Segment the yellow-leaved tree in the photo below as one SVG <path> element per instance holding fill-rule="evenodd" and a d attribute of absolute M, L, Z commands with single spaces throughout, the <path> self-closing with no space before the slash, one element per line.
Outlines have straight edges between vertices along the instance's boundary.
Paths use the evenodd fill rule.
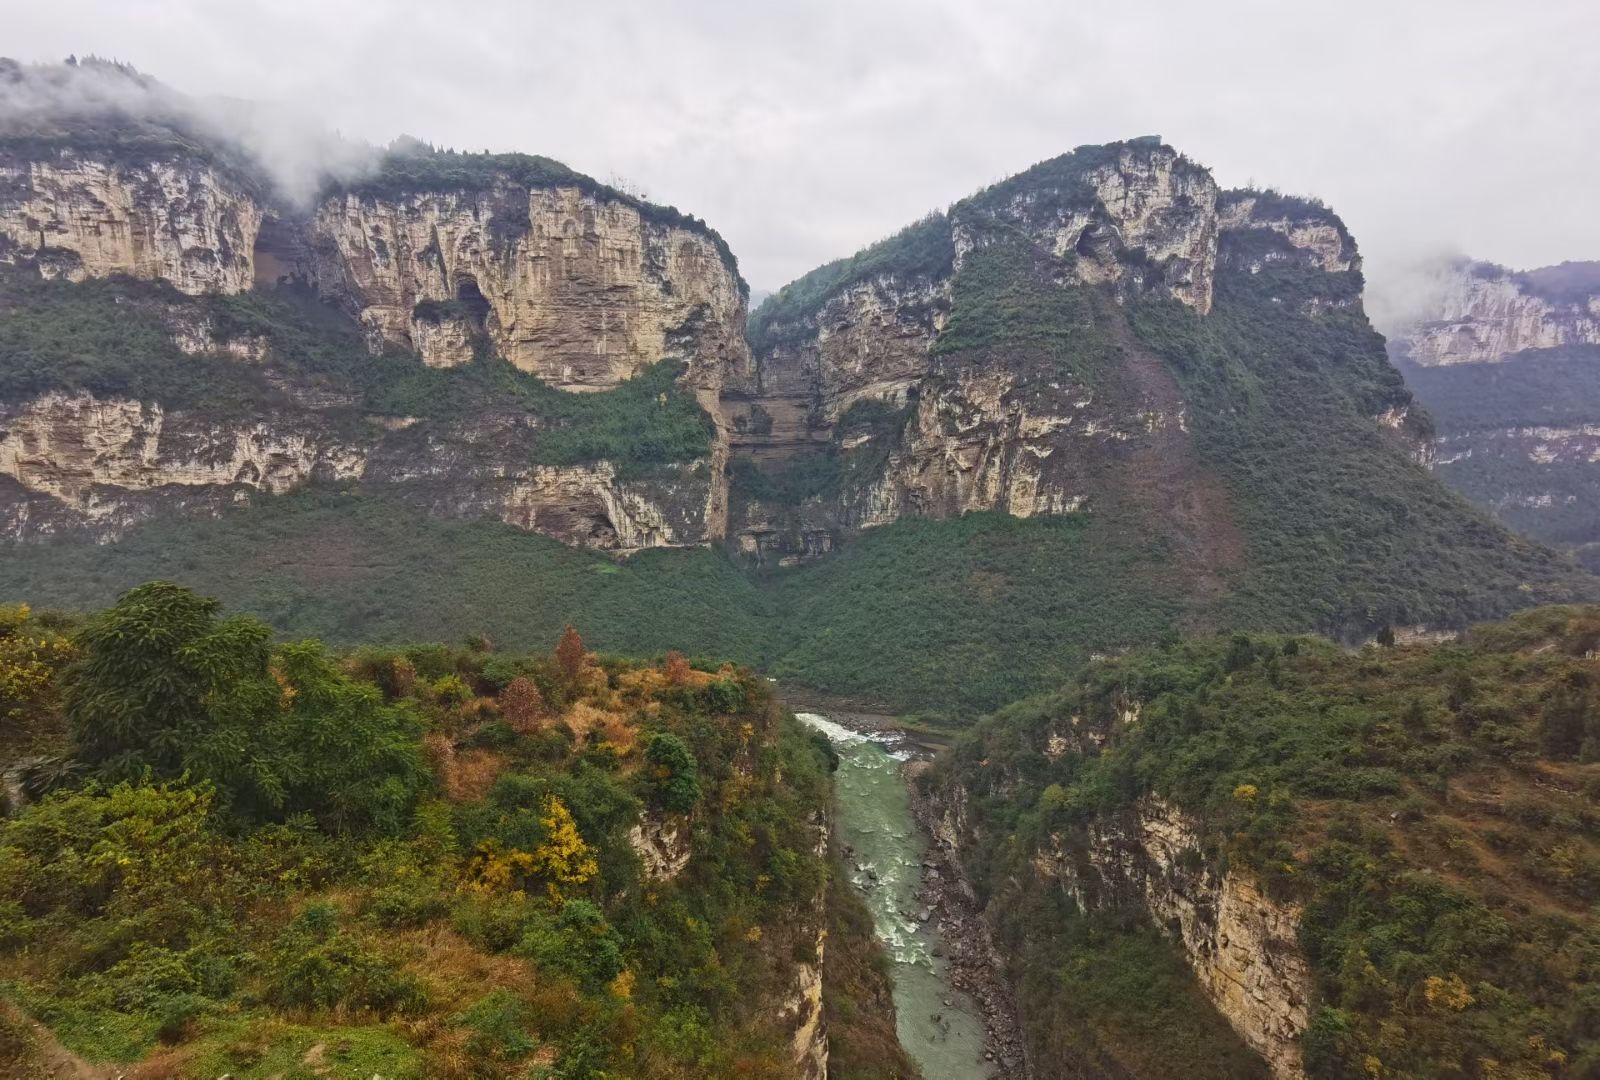
<path fill-rule="evenodd" d="M 541 804 L 539 820 L 545 838 L 531 851 L 504 848 L 497 840 L 486 840 L 479 845 L 469 870 L 472 887 L 485 891 L 526 890 L 530 885 L 543 881 L 552 897 L 559 896 L 561 885 L 581 885 L 595 876 L 599 868 L 592 848 L 584 841 L 568 808 L 557 796 L 548 794 Z"/>

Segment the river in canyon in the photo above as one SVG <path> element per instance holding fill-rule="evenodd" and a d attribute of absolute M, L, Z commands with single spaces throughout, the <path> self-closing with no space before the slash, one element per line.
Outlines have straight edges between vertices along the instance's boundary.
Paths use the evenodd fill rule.
<path fill-rule="evenodd" d="M 950 985 L 945 944 L 928 903 L 922 897 L 928 850 L 926 838 L 915 822 L 902 768 L 911 753 L 897 749 L 894 735 L 862 734 L 817 713 L 800 712 L 799 719 L 828 737 L 841 761 L 835 777 L 838 804 L 837 829 L 845 849 L 845 869 L 870 908 L 877 933 L 891 961 L 899 1039 L 929 1080 L 985 1080 L 1000 1074 L 985 1058 L 985 1034 L 980 1012 L 970 997 Z"/>

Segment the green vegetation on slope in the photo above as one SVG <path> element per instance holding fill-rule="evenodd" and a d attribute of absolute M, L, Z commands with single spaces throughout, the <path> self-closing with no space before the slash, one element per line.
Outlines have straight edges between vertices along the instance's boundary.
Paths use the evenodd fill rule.
<path fill-rule="evenodd" d="M 112 545 L 69 543 L 8 545 L 0 559 L 0 595 L 32 597 L 40 605 L 83 611 L 104 605 L 124 590 L 151 578 L 175 579 L 223 600 L 229 608 L 259 615 L 285 635 L 318 637 L 339 644 L 372 641 L 458 640 L 480 633 L 507 648 L 526 648 L 553 638 L 567 622 L 581 621 L 594 645 L 608 651 L 647 656 L 678 645 L 702 655 L 759 663 L 772 603 L 740 569 L 716 553 L 700 549 L 647 551 L 622 562 L 493 522 L 439 519 L 380 498 L 318 490 L 263 499 L 216 518 L 168 518 L 143 524 Z"/>
<path fill-rule="evenodd" d="M 1168 560 L 1158 542 L 1126 543 L 1113 521 L 1075 515 L 1024 520 L 997 513 L 973 513 L 951 521 L 908 520 L 862 533 L 828 560 L 772 578 L 784 630 L 770 669 L 782 679 L 831 693 L 943 714 L 969 715 L 987 704 L 1055 683 L 1093 651 L 1154 640 L 1174 626 L 1184 601 L 1164 588 Z"/>
<path fill-rule="evenodd" d="M 1359 275 L 1274 267 L 1258 273 L 1219 273 L 1214 311 L 1203 318 L 1174 303 L 1143 302 L 1132 309 L 1134 330 L 1168 362 L 1180 382 L 1203 461 L 1232 488 L 1236 513 L 1248 538 L 1247 565 L 1213 617 L 1223 625 L 1364 634 L 1387 624 L 1423 623 L 1457 625 L 1537 602 L 1591 597 L 1593 586 L 1559 556 L 1513 535 L 1432 478 L 1374 421 L 1381 413 L 1410 403 L 1399 374 L 1387 362 L 1381 341 L 1357 306 Z M 1335 304 L 1311 315 L 1300 309 L 1312 303 Z"/>
<path fill-rule="evenodd" d="M 42 280 L 28 269 L 0 269 L 0 401 L 20 401 L 54 389 L 154 402 L 223 421 L 257 417 L 265 409 L 296 407 L 282 380 L 302 391 L 352 402 L 348 407 L 322 411 L 329 423 L 354 423 L 362 413 L 447 420 L 509 410 L 534 418 L 539 427 L 531 457 L 536 464 L 563 465 L 610 459 L 626 473 L 706 456 L 715 431 L 711 420 L 689 392 L 675 382 L 682 365 L 664 360 L 612 390 L 586 394 L 565 393 L 489 354 L 483 342 L 471 363 L 450 369 L 427 368 L 416 355 L 396 349 L 372 356 L 355 321 L 307 291 L 291 287 L 231 296 L 186 297 L 167 284 L 119 277 L 77 283 Z M 205 327 L 215 342 L 265 344 L 269 359 L 261 366 L 222 356 L 186 354 L 173 342 L 173 325 Z"/>
<path fill-rule="evenodd" d="M 1591 423 L 1600 415 L 1600 346 L 1570 346 L 1561 348 L 1528 350 L 1516 354 L 1514 363 L 1466 364 L 1425 367 L 1399 359 L 1398 364 L 1411 391 L 1424 403 L 1444 435 L 1527 426 L 1562 426 Z"/>
<path fill-rule="evenodd" d="M 1519 352 L 1512 363 L 1424 367 L 1397 360 L 1409 386 L 1437 420 L 1443 441 L 1435 474 L 1452 488 L 1520 532 L 1555 545 L 1593 545 L 1600 536 L 1600 468 L 1573 452 L 1565 460 L 1537 461 L 1529 458 L 1529 442 L 1513 434 L 1517 428 L 1579 428 L 1594 424 L 1600 412 L 1600 347 L 1577 346 Z M 1579 549 L 1579 559 L 1594 568 L 1595 548 Z"/>
<path fill-rule="evenodd" d="M 768 297 L 749 317 L 748 334 L 752 347 L 760 351 L 784 339 L 786 335 L 804 335 L 804 328 L 797 325 L 829 299 L 850 286 L 880 276 L 937 278 L 949 272 L 954 258 L 954 247 L 948 217 L 935 211 L 897 233 L 849 257 L 820 266 Z"/>
<path fill-rule="evenodd" d="M 1178 947 L 1162 935 L 1143 911 L 1121 910 L 1085 913 L 1059 888 L 1006 898 L 1017 906 L 999 918 L 997 946 L 1018 960 L 1015 991 L 1022 1025 L 1041 1075 L 1056 1080 L 1096 1080 L 1109 1076 L 1153 1079 L 1178 1076 L 1222 1080 L 1261 1080 L 1270 1074 L 1261 1058 L 1247 1049 L 1202 994 Z"/>
<path fill-rule="evenodd" d="M 1106 541 L 1114 527 L 1074 518 L 1021 519 L 978 513 L 952 522 L 908 521 L 864 533 L 831 559 L 792 571 L 754 575 L 718 551 L 649 550 L 622 562 L 495 523 L 432 518 L 378 497 L 311 490 L 235 509 L 217 518 L 168 518 L 137 526 L 114 545 L 66 542 L 6 546 L 0 559 L 0 595 L 29 596 L 47 606 L 86 611 L 153 576 L 179 580 L 267 620 L 283 635 L 313 635 L 335 643 L 461 638 L 480 633 L 511 649 L 550 639 L 568 621 L 581 620 L 594 644 L 609 651 L 649 655 L 678 644 L 699 655 L 761 665 L 777 676 L 830 692 L 962 716 L 1055 683 L 1093 651 L 1154 640 L 1175 623 L 1181 601 L 1164 591 L 1162 554 Z"/>
<path fill-rule="evenodd" d="M 695 670 L 676 654 L 658 668 L 596 658 L 569 627 L 552 655 L 496 653 L 484 646 L 368 648 L 338 659 L 313 640 L 266 647 L 267 628 L 167 583 L 143 585 L 88 621 L 43 668 L 55 694 L 13 695 L 37 669 L 16 661 L 7 643 L 56 633 L 12 608 L 0 627 L 0 723 L 17 708 L 52 720 L 70 772 L 37 758 L 25 764 L 24 784 L 39 801 L 0 823 L 0 991 L 48 1026 L 69 1050 L 93 1062 L 144 1063 L 139 1075 L 256 1078 L 290 1075 L 414 1078 L 784 1077 L 792 1074 L 790 1035 L 776 1005 L 793 991 L 797 960 L 815 955 L 826 866 L 814 852 L 828 792 L 826 749 L 775 706 L 761 681 L 735 669 Z M 688 860 L 676 877 L 649 876 L 627 835 L 641 820 L 677 834 Z M 11 1020 L 0 1033 L 0 1054 L 29 1061 L 29 1033 Z"/>
<path fill-rule="evenodd" d="M 1023 983 L 1053 995 L 1044 1015 L 1081 1015 L 1063 964 L 1077 927 L 1033 917 L 1058 900 L 1059 884 L 1037 877 L 1028 865 L 1038 849 L 1083 853 L 1090 823 L 1129 825 L 1136 799 L 1152 791 L 1190 811 L 1205 830 L 1195 859 L 1255 877 L 1271 895 L 1303 905 L 1300 934 L 1318 989 L 1304 1048 L 1312 1077 L 1588 1075 L 1600 1065 L 1600 922 L 1600 719 L 1592 655 L 1600 636 L 1600 608 L 1548 608 L 1474 630 L 1459 643 L 1345 651 L 1321 640 L 1235 635 L 1094 663 L 1061 692 L 1001 710 L 961 741 L 942 769 L 970 792 L 974 826 L 987 840 L 969 853 L 974 877 L 1011 942 Z M 1125 997 L 1110 1010 L 1114 1029 L 1139 1022 L 1137 1002 Z M 1052 733 L 1073 741 L 1070 752 L 1046 754 Z M 1124 962 L 1144 946 L 1116 945 Z"/>

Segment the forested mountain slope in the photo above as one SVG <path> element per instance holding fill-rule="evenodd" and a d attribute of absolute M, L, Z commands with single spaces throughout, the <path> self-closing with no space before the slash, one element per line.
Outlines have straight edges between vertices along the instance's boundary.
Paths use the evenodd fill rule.
<path fill-rule="evenodd" d="M 1343 649 L 1321 639 L 1235 634 L 1094 662 L 1056 693 L 1002 709 L 965 735 L 928 782 L 943 811 L 942 839 L 960 849 L 1009 962 L 1041 1076 L 1236 1076 L 1262 1073 L 1238 1055 L 1248 1046 L 1280 1077 L 1586 1076 L 1600 1059 L 1595 1009 L 1600 937 L 1600 718 L 1594 704 L 1600 609 L 1556 606 L 1474 628 L 1456 642 Z"/>
<path fill-rule="evenodd" d="M 523 648 L 578 620 L 599 647 L 649 653 L 673 647 L 757 665 L 792 683 L 888 705 L 969 714 L 1059 681 L 1087 656 L 1206 627 L 1313 630 L 1359 639 L 1391 625 L 1457 625 L 1533 603 L 1594 597 L 1595 582 L 1444 490 L 1421 466 L 1431 434 L 1362 312 L 1359 252 L 1345 225 L 1322 204 L 1266 191 L 1221 191 L 1207 170 L 1153 137 L 1084 148 L 1040 164 L 779 290 L 745 321 L 745 289 L 728 248 L 710 227 L 535 156 L 460 154 L 403 142 L 292 196 L 223 132 L 194 129 L 158 85 L 124 68 L 97 64 L 0 70 L 12 83 L 137 84 L 156 97 L 143 113 L 87 106 L 0 128 L 0 592 L 84 609 L 154 576 L 190 582 L 291 632 L 347 642 L 478 635 Z"/>

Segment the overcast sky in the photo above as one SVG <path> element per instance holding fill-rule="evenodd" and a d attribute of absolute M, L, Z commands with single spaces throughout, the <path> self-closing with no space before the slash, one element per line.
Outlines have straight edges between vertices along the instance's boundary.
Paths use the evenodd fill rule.
<path fill-rule="evenodd" d="M 653 198 L 705 217 L 728 238 L 753 288 L 771 289 L 998 178 L 1081 144 L 1156 133 L 1212 169 L 1224 187 L 1252 181 L 1322 197 L 1346 217 L 1376 277 L 1416 254 L 1452 248 L 1519 267 L 1600 255 L 1600 61 L 1600 1 L 1584 0 L 1344 0 L 1340 4 L 1268 0 L 1148 0 L 1120 5 L 1009 0 L 703 0 L 388 2 L 381 0 L 0 0 L 6 30 L 0 51 L 29 61 L 92 53 L 127 61 L 185 92 L 264 99 L 312 109 L 345 134 L 383 143 L 402 131 L 445 146 L 544 153 L 601 178 L 626 177 Z"/>

